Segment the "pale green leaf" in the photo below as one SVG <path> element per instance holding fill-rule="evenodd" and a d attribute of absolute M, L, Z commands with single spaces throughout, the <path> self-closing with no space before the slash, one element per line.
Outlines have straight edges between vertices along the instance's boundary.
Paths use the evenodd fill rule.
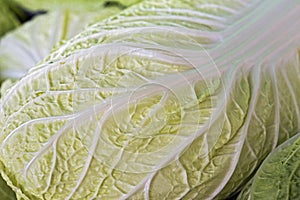
<path fill-rule="evenodd" d="M 0 160 L 3 165 L 3 172 L 10 180 L 19 197 L 25 199 L 194 199 L 225 199 L 241 189 L 268 154 L 278 145 L 300 131 L 299 101 L 300 93 L 297 87 L 300 83 L 299 62 L 300 5 L 297 0 L 236 1 L 177 1 L 166 1 L 146 1 L 131 7 L 116 15 L 94 24 L 60 46 L 5 93 L 1 103 L 0 118 Z"/>
<path fill-rule="evenodd" d="M 255 175 L 248 187 L 243 190 L 238 199 L 259 200 L 270 200 L 293 199 L 298 199 L 300 196 L 299 188 L 300 184 L 300 164 L 299 160 L 300 154 L 300 134 L 297 134 L 278 147 L 266 158 L 261 166 Z"/>
<path fill-rule="evenodd" d="M 28 70 L 39 62 L 50 53 L 54 46 L 59 45 L 59 43 L 74 36 L 83 30 L 90 24 L 101 20 L 109 16 L 117 14 L 121 9 L 116 6 L 104 7 L 103 2 L 93 3 L 91 2 L 82 6 L 82 2 L 78 1 L 78 5 L 64 0 L 53 5 L 53 11 L 49 11 L 49 13 L 36 17 L 32 20 L 4 37 L 0 42 L 0 80 L 8 78 L 17 79 L 25 75 Z M 33 1 L 37 3 L 27 4 L 30 5 L 35 5 L 39 2 L 47 2 L 45 6 L 51 3 L 47 1 Z"/>

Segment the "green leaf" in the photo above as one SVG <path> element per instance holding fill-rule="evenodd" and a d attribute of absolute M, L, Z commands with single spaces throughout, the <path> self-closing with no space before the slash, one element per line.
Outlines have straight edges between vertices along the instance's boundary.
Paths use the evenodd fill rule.
<path fill-rule="evenodd" d="M 19 197 L 25 199 L 202 199 L 226 199 L 237 191 L 250 179 L 252 174 L 275 147 L 300 131 L 300 107 L 298 86 L 300 85 L 299 60 L 300 7 L 297 0 L 235 1 L 168 1 L 164 2 L 156 0 L 143 2 L 94 24 L 56 48 L 41 62 L 5 92 L 1 102 L 0 117 L 0 160 L 3 172 L 8 178 Z"/>
<path fill-rule="evenodd" d="M 16 199 L 16 195 L 15 194 L 12 190 L 7 184 L 6 182 L 2 177 L 1 175 L 0 178 L 0 195 L 2 199 L 9 200 L 14 200 Z"/>
<path fill-rule="evenodd" d="M 5 34 L 20 25 L 20 23 L 17 17 L 14 12 L 10 9 L 12 3 L 7 0 L 1 0 L 0 3 L 0 38 Z"/>
<path fill-rule="evenodd" d="M 30 0 L 13 0 L 20 4 L 28 9 L 33 10 L 43 10 L 52 11 L 57 9 L 58 8 L 71 8 L 78 11 L 83 10 L 98 11 L 103 9 L 103 4 L 107 3 L 108 2 L 114 2 L 123 6 L 130 6 L 142 1 L 143 0 L 87 0 L 89 1 L 81 0 L 54 0 L 50 1 Z"/>
<path fill-rule="evenodd" d="M 80 32 L 91 23 L 94 23 L 119 12 L 120 8 L 114 6 L 107 8 L 103 7 L 102 3 L 97 3 L 92 9 L 90 4 L 81 7 L 81 9 L 75 6 L 70 8 L 68 7 L 64 8 L 57 6 L 56 10 L 37 17 L 4 37 L 0 43 L 0 72 L 1 70 L 0 80 L 8 78 L 13 79 L 17 79 L 25 75 L 28 70 L 39 62 L 43 60 L 45 56 L 49 54 L 49 53 L 55 45 L 59 45 L 59 42 L 71 38 Z"/>
<path fill-rule="evenodd" d="M 240 194 L 244 196 L 239 199 L 268 200 L 295 199 L 298 199 L 300 195 L 299 189 L 300 181 L 300 160 L 299 162 L 300 154 L 300 135 L 299 133 L 288 140 L 284 143 L 278 147 L 266 158 L 261 166 L 255 175 L 250 188 Z"/>

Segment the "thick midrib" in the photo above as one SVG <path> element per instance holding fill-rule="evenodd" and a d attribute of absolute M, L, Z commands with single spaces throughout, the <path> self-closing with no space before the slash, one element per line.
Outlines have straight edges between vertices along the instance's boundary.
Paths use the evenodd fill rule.
<path fill-rule="evenodd" d="M 289 40 L 293 39 L 294 47 L 299 45 L 300 43 L 298 34 L 300 33 L 300 24 L 299 20 L 300 16 L 300 4 L 295 0 L 267 0 L 260 4 L 251 12 L 232 25 L 221 34 L 224 36 L 224 41 L 214 48 L 209 53 L 216 62 L 217 66 L 221 66 L 225 64 L 234 63 L 241 61 L 255 59 L 254 61 L 262 61 L 266 55 L 280 48 L 286 48 L 290 45 Z"/>
<path fill-rule="evenodd" d="M 277 1 L 275 6 L 264 12 L 265 14 L 252 23 L 248 23 L 246 27 L 240 28 L 240 23 L 234 26 L 232 30 L 229 29 L 228 32 L 237 33 L 232 35 L 228 40 L 220 44 L 216 49 L 209 53 L 215 60 L 215 64 L 222 67 L 221 63 L 226 63 L 224 67 L 228 68 L 233 61 L 237 61 L 246 57 L 242 55 L 246 52 L 249 52 L 250 55 L 253 54 L 255 55 L 262 47 L 269 46 L 269 40 L 265 39 L 270 35 L 275 34 L 274 39 L 278 38 L 280 43 L 282 42 L 281 37 L 287 35 L 293 22 L 297 21 L 297 14 L 300 9 L 297 5 L 291 4 L 287 7 L 283 5 L 288 4 L 286 1 Z M 264 5 L 259 6 L 254 12 L 249 15 L 249 17 L 253 17 L 253 15 L 262 12 L 261 10 L 268 4 L 273 2 L 267 0 Z M 263 25 L 267 22 L 269 22 L 271 28 L 267 30 L 263 30 L 264 26 Z M 278 31 L 273 33 L 274 27 L 278 27 Z M 282 22 L 292 21 L 292 23 L 282 23 Z M 279 24 L 287 26 L 285 27 L 279 27 Z M 248 39 L 249 37 L 254 39 L 254 42 Z M 228 50 L 228 53 L 224 53 L 224 50 Z M 278 43 L 274 45 L 280 47 Z M 274 16 L 274 13 L 281 13 L 278 14 Z M 143 185 L 143 181 L 139 184 Z M 286 9 L 282 10 L 283 6 Z M 189 74 L 192 70 L 186 73 Z M 248 35 L 253 33 L 256 33 L 252 35 Z M 247 43 L 243 43 L 244 40 Z M 297 2 L 293 1 L 295 4 Z M 133 192 L 132 190 L 129 194 Z"/>
<path fill-rule="evenodd" d="M 293 10 L 293 5 L 285 10 L 287 12 L 283 12 L 281 8 L 285 6 L 287 1 L 281 1 L 283 0 L 275 2 L 277 3 L 275 7 L 278 9 L 280 8 L 280 12 L 276 12 L 276 9 L 273 8 L 263 12 L 266 14 L 264 15 L 252 24 L 248 24 L 242 29 L 236 25 L 232 27 L 233 29 L 229 29 L 228 33 L 229 33 L 234 30 L 239 30 L 231 37 L 227 40 L 220 44 L 215 51 L 216 55 L 219 53 L 224 56 L 216 56 L 215 59 L 218 67 L 218 64 L 224 63 L 225 59 L 227 64 L 238 59 L 239 58 L 243 58 L 244 52 L 256 53 L 257 50 L 258 52 L 261 48 L 269 44 L 264 40 L 264 37 L 260 37 L 256 42 L 249 41 L 248 37 L 255 38 L 259 35 L 263 35 L 267 36 L 269 35 L 265 33 L 273 33 L 277 35 L 273 37 L 278 39 L 281 35 L 285 35 L 288 29 L 284 28 L 278 29 L 278 32 L 274 33 L 269 30 L 263 30 L 261 22 L 268 19 L 272 19 L 271 22 L 275 23 L 277 19 L 278 20 L 283 20 L 289 11 L 292 10 L 296 13 L 300 9 L 295 6 Z M 172 84 L 168 87 L 172 88 L 179 83 L 182 83 L 182 80 L 176 83 L 172 82 Z M 252 14 L 257 13 L 263 7 L 259 6 L 260 9 L 256 9 Z M 263 42 L 261 44 L 256 46 L 250 44 L 257 44 L 257 42 Z M 166 80 L 162 82 L 162 85 L 168 85 Z M 247 41 L 241 45 L 237 45 L 242 41 Z M 291 23 L 296 21 L 296 18 L 292 18 Z M 228 53 L 224 53 L 224 50 L 228 50 Z M 256 33 L 250 36 L 249 33 Z M 215 55 L 214 51 L 212 51 L 212 55 Z M 285 24 L 287 27 L 291 24 Z M 229 68 L 229 65 L 224 66 Z M 269 3 L 272 1 L 265 1 Z M 272 11 L 273 9 L 273 13 L 269 13 Z M 297 16 L 296 14 L 291 16 Z M 291 2 L 296 2 L 294 1 L 288 1 Z M 169 80 L 169 78 L 166 79 Z M 154 83 L 157 84 L 157 82 Z"/>
<path fill-rule="evenodd" d="M 218 66 L 220 71 L 225 71 L 235 63 L 247 60 L 262 61 L 268 54 L 273 53 L 280 48 L 284 50 L 292 48 L 285 48 L 290 46 L 293 41 L 289 41 L 290 38 L 294 39 L 298 42 L 300 39 L 296 38 L 300 30 L 299 18 L 300 8 L 296 0 L 267 0 L 253 7 L 253 12 L 245 11 L 240 13 L 241 19 L 235 22 L 223 31 L 221 34 L 225 40 L 212 49 L 206 49 L 211 58 L 206 60 L 203 63 L 203 59 L 193 62 L 198 69 L 196 70 L 201 70 L 211 68 L 211 64 Z M 146 27 L 140 27 L 146 30 L 138 30 L 142 32 L 149 29 Z M 200 52 L 195 51 L 194 54 L 196 58 Z M 140 44 L 138 46 L 145 47 L 148 45 Z M 200 36 L 203 32 L 199 32 Z M 215 63 L 211 63 L 212 59 Z M 189 57 L 188 54 L 183 54 Z M 126 32 L 129 30 L 125 28 Z M 293 44 L 296 46 L 299 44 Z"/>
<path fill-rule="evenodd" d="M 281 20 L 287 22 L 292 20 L 292 22 L 297 21 L 298 10 L 300 10 L 299 6 L 295 5 L 297 1 L 293 0 L 289 0 L 291 5 L 285 6 L 287 4 L 286 1 L 281 0 L 277 0 L 274 6 L 270 6 L 270 7 L 267 11 L 261 10 L 266 8 L 266 5 L 270 4 L 272 0 L 269 0 L 260 6 L 259 6 L 251 13 L 247 15 L 242 19 L 238 22 L 233 25 L 226 31 L 223 33 L 233 33 L 230 38 L 226 40 L 214 49 L 212 51 L 208 51 L 208 55 L 212 55 L 212 59 L 208 59 L 208 64 L 201 61 L 197 61 L 192 62 L 193 65 L 195 63 L 195 69 L 184 73 L 189 80 L 195 80 L 200 77 L 193 73 L 199 70 L 203 75 L 207 75 L 212 77 L 217 75 L 215 67 L 210 67 L 213 65 L 219 67 L 220 65 L 219 72 L 221 75 L 227 69 L 232 66 L 231 64 L 243 58 L 240 52 L 249 52 L 248 55 L 252 53 L 257 53 L 262 46 L 268 46 L 263 42 L 265 41 L 264 37 L 258 37 L 262 45 L 257 45 L 257 42 L 252 42 L 247 41 L 250 33 L 257 32 L 254 36 L 261 34 L 267 37 L 270 30 L 262 30 L 262 26 L 261 21 L 264 22 L 266 21 L 270 24 L 275 24 L 274 26 L 276 27 L 276 22 Z M 174 85 L 180 84 L 179 82 L 175 83 L 169 79 L 176 80 L 176 76 L 172 75 L 169 77 L 164 77 L 164 80 L 162 82 L 157 79 L 156 83 L 169 85 L 169 81 L 173 83 L 170 86 L 172 89 Z M 277 30 L 276 35 L 274 38 L 280 38 L 280 36 L 285 35 L 290 30 L 287 26 Z M 247 21 L 261 12 L 265 12 L 256 20 L 254 20 L 254 23 L 248 23 Z M 239 45 L 236 47 L 239 41 L 245 41 L 249 43 Z M 242 25 L 246 22 L 248 24 L 241 28 L 240 29 L 240 25 Z M 300 26 L 294 26 L 294 29 L 300 29 Z M 289 22 L 282 25 L 290 26 Z M 292 13 L 290 19 L 289 17 L 289 13 Z M 295 30 L 291 33 L 297 33 Z M 213 60 L 215 63 L 210 62 Z M 226 51 L 224 54 L 224 49 Z M 285 8 L 284 10 L 281 8 Z"/>

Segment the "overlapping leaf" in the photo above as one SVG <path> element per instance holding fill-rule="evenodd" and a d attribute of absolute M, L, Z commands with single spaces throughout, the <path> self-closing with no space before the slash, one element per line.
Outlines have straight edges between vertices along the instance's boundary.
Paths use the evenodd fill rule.
<path fill-rule="evenodd" d="M 239 1 L 165 1 L 148 1 L 131 7 L 118 15 L 95 24 L 54 51 L 40 64 L 8 91 L 2 99 L 0 116 L 1 148 L 0 159 L 4 166 L 3 171 L 11 181 L 12 188 L 24 199 L 213 199 L 224 199 L 240 188 L 272 149 L 299 131 L 299 93 L 296 86 L 300 84 L 299 71 L 299 6 L 297 1 Z"/>

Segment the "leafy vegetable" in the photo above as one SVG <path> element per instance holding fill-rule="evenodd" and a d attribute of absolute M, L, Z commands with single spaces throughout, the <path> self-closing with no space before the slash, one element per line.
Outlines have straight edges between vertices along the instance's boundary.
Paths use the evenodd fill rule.
<path fill-rule="evenodd" d="M 106 8 L 103 7 L 103 2 L 90 4 L 92 2 L 82 5 L 82 3 L 76 6 L 70 2 L 65 1 L 58 1 L 64 5 L 58 5 L 55 4 L 51 6 L 57 9 L 54 11 L 49 12 L 49 14 L 40 16 L 31 21 L 3 38 L 0 44 L 0 61 L 1 79 L 11 78 L 12 79 L 17 79 L 23 76 L 30 68 L 34 66 L 46 56 L 47 56 L 54 46 L 63 40 L 68 39 L 74 36 L 84 29 L 89 23 L 94 23 L 119 12 L 121 10 L 117 6 L 113 6 Z M 38 2 L 44 2 L 46 5 L 37 7 L 34 9 L 44 9 L 47 4 L 45 3 L 52 4 L 47 1 L 34 1 L 32 5 L 39 5 Z M 15 59 L 20 57 L 22 59 Z"/>
<path fill-rule="evenodd" d="M 4 34 L 20 25 L 20 20 L 18 19 L 18 15 L 16 14 L 12 8 L 12 7 L 16 7 L 16 5 L 14 2 L 7 0 L 1 0 L 0 3 L 0 39 Z M 20 13 L 19 8 L 17 12 L 18 13 Z M 22 19 L 22 16 L 19 17 Z M 23 14 L 22 11 L 21 14 Z"/>
<path fill-rule="evenodd" d="M 1 0 L 0 3 L 0 31 L 0 38 L 8 32 L 14 29 L 27 21 L 31 20 L 34 17 L 41 14 L 43 14 L 46 12 L 43 10 L 37 10 L 33 11 L 29 9 L 26 9 L 23 5 L 18 3 L 13 0 Z"/>
<path fill-rule="evenodd" d="M 7 91 L 1 101 L 0 119 L 1 145 L 0 158 L 4 177 L 20 199 L 226 199 L 242 187 L 265 158 L 275 147 L 300 131 L 299 97 L 300 71 L 299 60 L 300 6 L 297 0 L 235 1 L 158 1 L 143 2 L 91 26 L 53 51 L 50 55 Z"/>
<path fill-rule="evenodd" d="M 21 4 L 25 7 L 32 10 L 55 10 L 59 8 L 61 9 L 63 8 L 67 8 L 78 11 L 87 9 L 91 11 L 98 11 L 99 16 L 101 16 L 101 12 L 103 8 L 103 4 L 111 3 L 120 4 L 120 7 L 125 6 L 125 7 L 136 4 L 137 3 L 143 1 L 141 0 L 87 0 L 89 1 L 81 0 L 54 0 L 50 1 L 32 0 L 13 0 Z"/>
<path fill-rule="evenodd" d="M 15 200 L 16 198 L 15 194 L 12 190 L 6 183 L 2 177 L 0 177 L 0 195 L 2 199 L 9 200 Z"/>
<path fill-rule="evenodd" d="M 252 183 L 253 183 L 253 179 L 250 180 L 250 182 L 249 180 L 245 186 L 243 186 L 242 191 L 239 192 L 237 198 L 236 196 L 236 200 L 251 200 L 250 196 Z"/>
<path fill-rule="evenodd" d="M 299 180 L 300 170 L 299 160 L 300 154 L 300 134 L 298 134 L 293 137 L 275 149 L 265 160 L 254 177 L 250 188 L 246 191 L 240 194 L 245 195 L 239 199 L 260 199 L 264 200 L 273 199 L 298 199 L 300 195 L 299 189 L 300 179 Z"/>

